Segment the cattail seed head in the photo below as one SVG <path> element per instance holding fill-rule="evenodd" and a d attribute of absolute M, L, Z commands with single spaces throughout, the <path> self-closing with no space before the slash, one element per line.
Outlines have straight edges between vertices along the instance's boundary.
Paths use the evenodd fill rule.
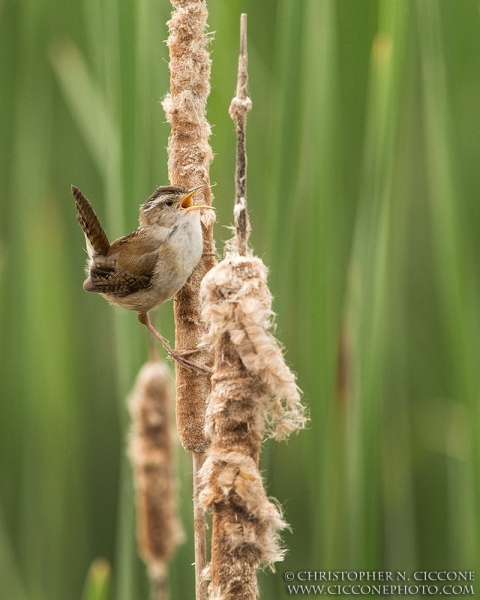
<path fill-rule="evenodd" d="M 174 10 L 168 23 L 169 31 L 168 43 L 170 58 L 170 92 L 162 102 L 171 130 L 168 145 L 168 171 L 170 182 L 190 188 L 201 183 L 209 185 L 209 167 L 214 155 L 208 141 L 212 131 L 206 117 L 206 104 L 210 89 L 210 76 L 211 64 L 208 48 L 210 38 L 206 30 L 208 13 L 205 0 L 171 0 Z M 202 327 L 200 316 L 199 289 L 201 281 L 206 273 L 215 263 L 215 250 L 213 236 L 214 210 L 204 210 L 201 215 L 204 245 L 202 258 L 182 289 L 176 294 L 174 306 L 176 333 L 175 347 L 180 350 L 195 350 L 201 341 Z M 177 422 L 180 439 L 184 449 L 203 454 L 209 443 L 204 431 L 204 422 L 206 402 L 210 389 L 208 376 L 201 376 L 180 366 L 176 368 L 176 400 Z M 211 365 L 211 355 L 204 350 L 195 354 L 195 361 L 203 365 Z M 207 205 L 212 203 L 211 187 L 206 187 L 197 193 Z"/>
<path fill-rule="evenodd" d="M 137 532 L 140 554 L 148 566 L 153 581 L 163 580 L 166 568 L 183 536 L 176 509 L 176 481 L 174 471 L 174 448 L 171 421 L 172 402 L 169 370 L 165 364 L 157 361 L 152 361 L 145 364 L 139 372 L 129 403 L 132 420 L 129 454 L 134 470 L 137 507 Z"/>

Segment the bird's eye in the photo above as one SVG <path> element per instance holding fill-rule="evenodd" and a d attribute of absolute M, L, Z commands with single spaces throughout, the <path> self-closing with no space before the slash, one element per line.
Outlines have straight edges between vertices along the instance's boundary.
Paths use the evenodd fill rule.
<path fill-rule="evenodd" d="M 168 199 L 165 201 L 165 205 L 169 207 L 171 207 L 173 205 L 173 201 L 172 199 Z"/>

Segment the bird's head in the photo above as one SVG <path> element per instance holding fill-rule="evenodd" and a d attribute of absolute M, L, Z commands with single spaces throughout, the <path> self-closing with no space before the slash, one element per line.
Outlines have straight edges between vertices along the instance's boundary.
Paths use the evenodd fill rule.
<path fill-rule="evenodd" d="M 169 228 L 176 224 L 178 220 L 202 208 L 213 208 L 205 204 L 194 204 L 193 197 L 196 191 L 207 186 L 203 184 L 190 189 L 183 186 L 165 186 L 157 188 L 153 194 L 141 205 L 139 219 L 141 227 L 158 226 Z"/>

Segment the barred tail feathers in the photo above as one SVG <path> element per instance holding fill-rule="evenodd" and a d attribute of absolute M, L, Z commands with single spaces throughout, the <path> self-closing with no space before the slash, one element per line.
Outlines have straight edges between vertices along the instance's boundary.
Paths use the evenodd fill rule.
<path fill-rule="evenodd" d="M 88 253 L 91 258 L 95 255 L 106 255 L 109 249 L 110 245 L 108 238 L 89 200 L 81 193 L 79 189 L 72 185 L 71 190 L 75 200 L 76 207 L 78 212 L 77 219 L 86 237 L 87 247 Z"/>

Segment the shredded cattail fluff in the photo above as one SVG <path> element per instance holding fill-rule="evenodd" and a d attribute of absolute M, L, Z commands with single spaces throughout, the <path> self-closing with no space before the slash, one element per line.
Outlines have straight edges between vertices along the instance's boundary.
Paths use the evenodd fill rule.
<path fill-rule="evenodd" d="M 212 442 L 200 475 L 201 502 L 213 511 L 212 554 L 209 572 L 212 581 L 209 588 L 210 598 L 216 600 L 253 599 L 258 597 L 256 569 L 283 559 L 284 554 L 279 534 L 287 525 L 278 506 L 267 498 L 258 468 L 260 448 L 264 433 L 279 440 L 305 426 L 306 418 L 294 376 L 285 363 L 279 344 L 269 330 L 272 324 L 271 295 L 267 286 L 267 269 L 261 260 L 248 254 L 244 257 L 233 251 L 209 272 L 202 282 L 201 295 L 206 329 L 205 342 L 214 349 L 214 370 L 211 381 L 212 388 L 206 412 L 206 430 Z"/>
<path fill-rule="evenodd" d="M 207 574 L 211 579 L 208 598 L 216 600 L 250 600 L 258 597 L 256 570 L 261 566 L 273 566 L 274 562 L 282 559 L 284 552 L 280 545 L 279 531 L 287 526 L 278 507 L 267 498 L 258 468 L 258 460 L 264 427 L 264 407 L 262 400 L 267 392 L 267 387 L 259 378 L 247 371 L 227 334 L 223 334 L 215 349 L 215 365 L 206 419 L 211 442 L 206 461 L 200 472 L 200 502 L 207 508 L 212 509 L 213 517 L 211 560 Z"/>
<path fill-rule="evenodd" d="M 260 259 L 252 256 L 240 256 L 232 251 L 226 258 L 207 274 L 202 283 L 203 318 L 208 328 L 205 341 L 213 346 L 226 332 L 247 370 L 258 377 L 265 385 L 267 392 L 264 399 L 264 416 L 268 434 L 275 439 L 283 439 L 296 430 L 303 428 L 306 423 L 305 409 L 300 402 L 300 393 L 295 380 L 295 376 L 285 363 L 281 349 L 277 340 L 269 331 L 274 315 L 271 308 L 272 298 L 267 285 L 267 268 Z"/>
<path fill-rule="evenodd" d="M 237 149 L 236 155 L 235 236 L 228 246 L 226 258 L 207 273 L 201 284 L 202 317 L 206 328 L 204 343 L 214 351 L 214 365 L 206 414 L 206 431 L 212 441 L 200 474 L 200 502 L 213 513 L 211 561 L 207 573 L 210 578 L 209 594 L 210 600 L 253 600 L 259 597 L 256 570 L 261 566 L 271 566 L 284 557 L 279 534 L 287 525 L 278 506 L 267 498 L 258 465 L 261 443 L 265 433 L 276 439 L 282 439 L 305 426 L 306 419 L 295 377 L 285 363 L 279 343 L 269 331 L 274 316 L 271 308 L 272 298 L 267 285 L 267 269 L 261 260 L 252 255 L 248 245 L 250 229 L 246 199 L 246 115 L 253 105 L 247 95 L 247 49 L 246 14 L 241 14 L 240 51 L 236 94 L 230 106 L 230 114 L 236 125 Z"/>

